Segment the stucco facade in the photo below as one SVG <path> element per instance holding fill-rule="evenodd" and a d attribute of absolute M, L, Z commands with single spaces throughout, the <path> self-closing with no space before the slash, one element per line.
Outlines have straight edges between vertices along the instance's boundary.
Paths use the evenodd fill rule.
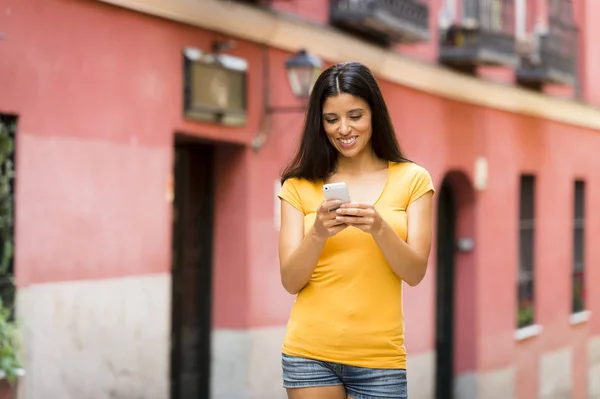
<path fill-rule="evenodd" d="M 281 288 L 277 258 L 278 201 L 274 194 L 281 169 L 295 147 L 302 121 L 301 113 L 274 114 L 271 134 L 260 152 L 250 147 L 261 126 L 263 89 L 270 86 L 272 105 L 298 106 L 286 83 L 284 61 L 300 46 L 318 54 L 329 64 L 355 58 L 368 64 L 377 73 L 404 151 L 430 171 L 437 188 L 447 176 L 457 191 L 456 237 L 472 237 L 474 249 L 456 254 L 454 368 L 456 398 L 600 398 L 600 291 L 591 288 L 600 280 L 600 247 L 593 244 L 600 230 L 600 109 L 600 52 L 592 51 L 600 27 L 591 20 L 600 13 L 596 0 L 576 0 L 576 16 L 583 39 L 580 73 L 585 104 L 553 98 L 573 95 L 568 89 L 534 95 L 507 82 L 510 70 L 483 71 L 483 77 L 467 77 L 434 65 L 437 41 L 383 50 L 326 28 L 328 7 L 323 0 L 276 2 L 274 7 L 310 21 L 309 29 L 296 20 L 246 4 L 222 1 L 60 0 L 4 0 L 0 5 L 0 31 L 7 36 L 0 44 L 0 113 L 17 114 L 16 265 L 19 317 L 23 320 L 27 376 L 21 381 L 20 398 L 101 399 L 112 398 L 169 399 L 172 279 L 172 186 L 174 135 L 185 133 L 214 143 L 215 184 L 212 273 L 211 399 L 283 399 L 279 352 L 293 298 Z M 237 46 L 229 52 L 248 61 L 248 122 L 240 128 L 191 121 L 183 117 L 181 51 L 188 46 L 209 50 L 213 40 L 234 39 Z M 405 288 L 406 335 L 411 399 L 435 397 L 436 242 L 426 278 L 417 288 Z M 518 253 L 519 176 L 523 173 L 536 174 L 536 323 L 542 330 L 527 339 L 515 339 L 515 320 Z M 586 271 L 588 319 L 576 324 L 571 322 L 571 297 L 573 180 L 586 180 Z M 263 82 L 263 44 L 267 44 L 268 82 Z M 443 1 L 431 0 L 432 16 Z"/>

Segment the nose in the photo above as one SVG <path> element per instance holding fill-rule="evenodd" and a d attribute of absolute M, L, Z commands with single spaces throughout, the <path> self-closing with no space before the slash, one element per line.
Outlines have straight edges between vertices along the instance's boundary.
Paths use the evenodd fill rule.
<path fill-rule="evenodd" d="M 340 125 L 339 129 L 339 133 L 343 135 L 347 135 L 351 133 L 351 127 L 349 121 L 346 119 L 342 119 Z"/>

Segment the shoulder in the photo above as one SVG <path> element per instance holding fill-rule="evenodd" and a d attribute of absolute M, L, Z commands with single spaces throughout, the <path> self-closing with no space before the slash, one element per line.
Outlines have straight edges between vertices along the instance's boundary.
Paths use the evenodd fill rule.
<path fill-rule="evenodd" d="M 413 162 L 394 162 L 390 164 L 390 171 L 391 175 L 390 177 L 394 180 L 399 180 L 412 179 L 416 177 L 422 177 L 431 179 L 429 172 L 423 167 Z"/>
<path fill-rule="evenodd" d="M 429 172 L 424 167 L 413 162 L 403 162 L 399 163 L 392 163 L 390 166 L 390 182 L 404 193 L 408 194 L 408 204 L 419 198 L 426 193 L 430 191 L 435 192 L 433 181 Z"/>
<path fill-rule="evenodd" d="M 278 197 L 286 201 L 296 208 L 300 210 L 306 214 L 312 203 L 319 200 L 318 196 L 321 191 L 319 183 L 307 180 L 308 179 L 292 177 L 285 180 L 278 194 Z"/>
<path fill-rule="evenodd" d="M 282 187 L 289 187 L 294 189 L 300 193 L 304 193 L 313 191 L 316 189 L 321 189 L 317 182 L 310 181 L 306 179 L 302 178 L 293 177 L 285 180 Z"/>

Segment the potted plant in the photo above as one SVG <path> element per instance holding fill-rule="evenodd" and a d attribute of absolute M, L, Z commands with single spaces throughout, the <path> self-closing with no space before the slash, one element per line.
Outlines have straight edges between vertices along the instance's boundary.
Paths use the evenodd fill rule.
<path fill-rule="evenodd" d="M 4 306 L 0 299 L 0 399 L 12 399 L 16 398 L 16 385 L 18 378 L 24 374 L 21 365 L 22 363 L 20 358 L 21 350 L 20 342 L 18 336 L 17 324 L 11 318 L 11 310 Z"/>

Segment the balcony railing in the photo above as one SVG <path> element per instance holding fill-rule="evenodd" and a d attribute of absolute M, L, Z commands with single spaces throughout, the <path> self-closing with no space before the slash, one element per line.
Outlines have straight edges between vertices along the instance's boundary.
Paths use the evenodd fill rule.
<path fill-rule="evenodd" d="M 429 7 L 426 1 L 422 0 L 330 0 L 330 24 L 370 39 L 387 44 L 394 42 L 416 42 L 429 40 Z"/>
<path fill-rule="evenodd" d="M 439 59 L 441 63 L 457 68 L 471 71 L 480 65 L 493 65 L 516 66 L 518 62 L 515 46 L 515 13 L 514 0 L 462 0 L 462 19 L 454 23 L 441 34 L 440 43 Z"/>
<path fill-rule="evenodd" d="M 517 73 L 517 80 L 523 85 L 535 87 L 540 87 L 546 83 L 575 85 L 577 80 L 578 38 L 578 30 L 572 19 L 572 5 L 570 0 L 561 0 L 551 2 L 548 31 L 537 35 L 534 39 L 534 45 L 531 51 L 523 55 Z"/>

